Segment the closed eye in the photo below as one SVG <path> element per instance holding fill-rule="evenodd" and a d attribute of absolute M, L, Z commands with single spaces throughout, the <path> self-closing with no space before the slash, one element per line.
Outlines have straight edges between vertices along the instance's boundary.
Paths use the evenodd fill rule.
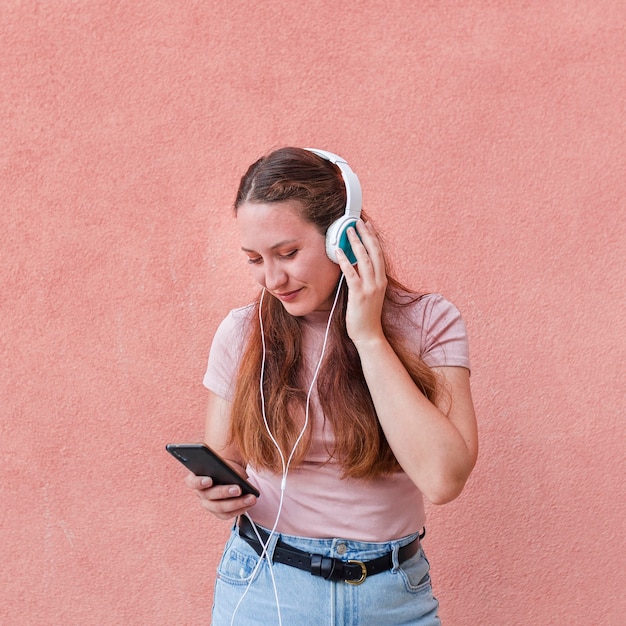
<path fill-rule="evenodd" d="M 279 255 L 280 260 L 287 260 L 291 259 L 295 257 L 299 249 L 295 249 L 291 251 L 284 254 Z M 262 255 L 257 257 L 248 257 L 247 262 L 254 265 L 263 264 L 263 259 Z"/>

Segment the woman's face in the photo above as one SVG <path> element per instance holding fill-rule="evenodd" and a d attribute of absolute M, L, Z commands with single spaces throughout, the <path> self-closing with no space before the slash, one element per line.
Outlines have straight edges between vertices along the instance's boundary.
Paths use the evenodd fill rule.
<path fill-rule="evenodd" d="M 254 279 L 281 301 L 288 313 L 295 316 L 304 316 L 314 311 L 330 310 L 340 274 L 340 267 L 328 259 L 325 250 L 325 238 L 312 223 L 304 221 L 300 216 L 297 203 L 292 201 L 269 204 L 245 203 L 238 208 L 237 215 L 242 250 L 246 253 Z"/>

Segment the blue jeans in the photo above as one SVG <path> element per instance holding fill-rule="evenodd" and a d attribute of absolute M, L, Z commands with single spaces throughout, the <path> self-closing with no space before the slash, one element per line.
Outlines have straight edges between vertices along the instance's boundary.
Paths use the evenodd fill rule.
<path fill-rule="evenodd" d="M 275 625 L 292 626 L 441 626 L 437 616 L 438 602 L 433 596 L 429 572 L 429 565 L 421 546 L 414 556 L 398 565 L 397 551 L 415 538 L 417 534 L 394 541 L 380 543 L 335 539 L 315 539 L 276 534 L 271 539 L 267 551 L 271 555 L 278 538 L 292 547 L 311 553 L 348 560 L 368 561 L 393 550 L 393 569 L 369 577 L 360 585 L 356 586 L 343 582 L 331 582 L 290 566 L 277 563 L 270 565 L 265 557 L 259 564 L 260 557 L 239 535 L 236 526 L 227 543 L 218 568 L 213 605 L 213 626 L 271 626 Z"/>

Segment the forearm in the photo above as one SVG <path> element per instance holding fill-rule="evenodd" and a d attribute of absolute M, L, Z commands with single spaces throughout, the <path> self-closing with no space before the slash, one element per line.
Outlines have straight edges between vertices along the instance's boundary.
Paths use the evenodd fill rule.
<path fill-rule="evenodd" d="M 451 390 L 454 403 L 454 422 L 444 409 L 443 403 L 434 404 L 425 397 L 415 384 L 388 342 L 382 337 L 361 342 L 357 345 L 365 378 L 371 394 L 380 424 L 389 444 L 402 468 L 429 500 L 435 503 L 443 503 L 451 500 L 459 495 L 475 463 L 476 457 L 476 444 L 472 426 L 474 419 L 471 400 L 455 389 Z"/>
<path fill-rule="evenodd" d="M 231 464 L 235 464 L 244 469 L 245 464 L 239 451 L 230 441 L 230 422 L 231 406 L 229 402 L 209 390 L 208 397 L 208 403 L 206 416 L 204 441 L 221 456 Z"/>

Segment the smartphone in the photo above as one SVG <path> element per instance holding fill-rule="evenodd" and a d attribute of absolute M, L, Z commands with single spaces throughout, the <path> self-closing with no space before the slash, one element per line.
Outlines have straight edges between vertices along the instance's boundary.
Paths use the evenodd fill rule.
<path fill-rule="evenodd" d="M 215 485 L 228 485 L 235 484 L 240 486 L 242 490 L 242 495 L 252 494 L 259 498 L 260 493 L 253 485 L 241 476 L 223 459 L 216 453 L 204 444 L 192 443 L 194 444 L 166 444 L 166 450 L 173 456 L 195 474 L 201 476 L 208 476 L 212 478 Z"/>

